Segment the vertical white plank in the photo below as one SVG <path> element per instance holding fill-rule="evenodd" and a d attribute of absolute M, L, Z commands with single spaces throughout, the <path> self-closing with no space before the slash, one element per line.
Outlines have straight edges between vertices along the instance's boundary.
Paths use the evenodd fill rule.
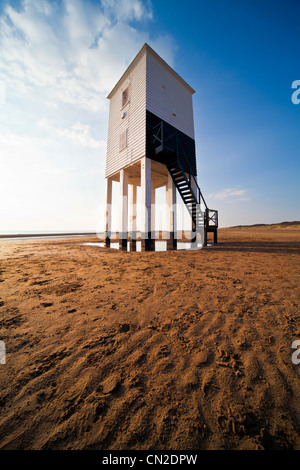
<path fill-rule="evenodd" d="M 151 238 L 151 180 L 151 160 L 145 157 L 141 158 L 141 222 L 142 226 L 141 229 L 142 245 L 142 249 L 149 250 L 153 249 L 153 244 Z"/>
<path fill-rule="evenodd" d="M 151 178 L 151 237 L 154 241 L 156 238 L 156 227 L 155 208 L 156 201 L 155 192 L 155 186 L 153 180 L 153 178 Z"/>
<path fill-rule="evenodd" d="M 169 234 L 169 238 L 167 242 L 167 249 L 176 249 L 177 238 L 176 233 L 177 229 L 176 220 L 176 187 L 174 183 L 170 174 L 168 174 L 168 182 L 166 186 L 166 192 L 167 216 L 168 228 Z"/>
<path fill-rule="evenodd" d="M 131 184 L 130 199 L 130 228 L 131 234 L 130 247 L 130 251 L 136 251 L 136 243 L 137 221 L 137 187 L 134 183 L 132 186 Z"/>
<path fill-rule="evenodd" d="M 106 246 L 110 247 L 111 229 L 111 225 L 112 203 L 112 182 L 111 178 L 105 178 L 105 204 L 106 208 L 105 217 L 105 242 Z"/>
<path fill-rule="evenodd" d="M 137 230 L 137 206 L 136 208 L 137 200 L 137 186 L 134 184 L 131 185 L 130 200 L 130 209 L 131 214 L 130 221 L 130 230 L 134 232 Z"/>
<path fill-rule="evenodd" d="M 127 250 L 127 243 L 128 221 L 128 177 L 127 173 L 125 169 L 121 169 L 120 174 L 120 223 L 119 242 L 120 248 Z"/>

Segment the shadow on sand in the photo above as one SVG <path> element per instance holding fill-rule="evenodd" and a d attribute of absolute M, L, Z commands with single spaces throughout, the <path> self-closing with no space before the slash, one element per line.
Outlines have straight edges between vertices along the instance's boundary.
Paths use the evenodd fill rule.
<path fill-rule="evenodd" d="M 296 254 L 300 254 L 300 242 L 277 242 L 261 241 L 257 242 L 247 241 L 238 242 L 237 240 L 232 242 L 220 242 L 216 245 L 209 246 L 205 249 L 216 251 L 242 252 L 246 252 L 269 253 Z"/>

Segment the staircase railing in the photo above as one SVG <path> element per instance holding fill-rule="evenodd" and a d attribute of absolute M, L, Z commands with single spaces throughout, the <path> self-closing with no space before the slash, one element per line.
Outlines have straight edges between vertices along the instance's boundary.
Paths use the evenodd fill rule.
<path fill-rule="evenodd" d="M 177 147 L 179 150 L 179 146 L 180 147 L 186 166 L 189 170 L 188 175 L 189 173 L 189 177 L 188 179 L 190 188 L 193 194 L 194 192 L 193 186 L 195 189 L 196 187 L 196 195 L 194 194 L 196 200 L 198 204 L 201 204 L 201 199 L 206 209 L 208 209 L 208 207 L 202 193 L 197 181 L 197 180 L 194 174 L 192 173 L 190 165 L 185 153 L 184 149 L 181 143 L 178 133 L 177 134 Z M 176 156 L 177 154 L 177 163 L 180 163 L 178 158 L 179 154 L 177 149 Z"/>
<path fill-rule="evenodd" d="M 152 140 L 151 145 L 154 146 L 155 142 L 158 141 L 160 145 L 161 144 L 163 143 L 163 122 L 160 122 L 160 123 L 152 127 L 151 140 Z"/>
<path fill-rule="evenodd" d="M 186 174 L 186 172 L 183 168 L 178 158 L 179 154 L 179 147 L 182 153 L 186 168 L 188 169 L 188 182 L 191 189 L 194 197 L 198 204 L 202 201 L 207 209 L 207 205 L 201 191 L 196 179 L 194 175 L 191 170 L 191 168 L 183 147 L 180 140 L 179 135 L 177 130 L 171 134 L 166 136 L 164 134 L 164 123 L 162 120 L 159 124 L 155 125 L 152 129 L 152 146 L 154 147 L 156 142 L 158 142 L 158 146 L 160 145 L 165 146 L 171 141 L 171 145 L 174 149 L 174 153 L 176 154 L 176 162 L 182 171 L 182 172 Z M 194 193 L 192 183 L 192 179 L 194 182 L 194 187 L 196 187 L 197 196 Z M 172 144 L 173 139 L 173 146 Z"/>
<path fill-rule="evenodd" d="M 207 227 L 218 227 L 218 211 L 210 209 L 207 208 L 206 211 L 205 215 L 205 219 Z"/>
<path fill-rule="evenodd" d="M 218 211 L 216 210 L 209 209 L 199 186 L 196 178 L 192 171 L 191 167 L 181 142 L 179 134 L 177 130 L 171 134 L 166 136 L 164 132 L 164 123 L 162 120 L 159 124 L 155 125 L 152 129 L 152 141 L 151 143 L 153 147 L 158 147 L 160 144 L 163 148 L 171 140 L 171 148 L 174 148 L 174 152 L 176 156 L 176 161 L 174 162 L 180 169 L 182 173 L 186 176 L 191 193 L 196 203 L 201 205 L 201 200 L 205 207 L 205 227 L 218 227 Z M 181 162 L 179 158 L 179 150 L 182 158 L 180 159 L 184 161 L 184 166 L 189 170 L 186 172 L 182 166 Z M 172 145 L 172 138 L 175 144 L 175 149 Z M 158 145 L 154 144 L 158 141 Z M 186 174 L 188 172 L 188 178 Z"/>

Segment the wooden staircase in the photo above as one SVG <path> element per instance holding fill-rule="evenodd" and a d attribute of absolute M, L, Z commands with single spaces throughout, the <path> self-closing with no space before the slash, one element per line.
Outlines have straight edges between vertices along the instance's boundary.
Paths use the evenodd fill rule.
<path fill-rule="evenodd" d="M 177 189 L 191 217 L 193 230 L 196 234 L 192 242 L 196 242 L 197 232 L 201 233 L 201 229 L 204 228 L 204 236 L 203 245 L 207 246 L 207 232 L 213 232 L 214 236 L 214 243 L 217 243 L 218 215 L 218 211 L 210 209 L 208 207 L 195 177 L 192 173 L 190 166 L 177 132 L 164 137 L 164 122 L 162 121 L 152 129 L 152 147 L 156 158 L 167 166 L 168 170 Z"/>
<path fill-rule="evenodd" d="M 203 214 L 199 206 L 199 202 L 192 188 L 189 180 L 179 161 L 174 161 L 176 162 L 167 165 L 170 174 L 181 197 L 185 204 L 190 215 L 192 219 L 193 225 L 193 230 L 196 231 L 203 223 Z"/>

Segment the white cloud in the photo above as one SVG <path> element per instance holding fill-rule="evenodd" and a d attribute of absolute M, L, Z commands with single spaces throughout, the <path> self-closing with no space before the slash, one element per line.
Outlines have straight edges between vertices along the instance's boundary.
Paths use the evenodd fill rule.
<path fill-rule="evenodd" d="M 103 0 L 97 3 L 81 0 L 63 0 L 59 1 L 41 0 L 23 0 L 18 10 L 8 4 L 0 16 L 0 81 L 2 93 L 6 91 L 5 99 L 1 98 L 0 127 L 0 197 L 1 223 L 0 230 L 30 229 L 53 229 L 91 228 L 97 205 L 104 199 L 103 186 L 100 181 L 104 179 L 108 110 L 107 95 L 144 43 L 148 42 L 172 66 L 177 47 L 171 36 L 162 34 L 158 36 L 147 32 L 152 16 L 151 0 Z"/>
<path fill-rule="evenodd" d="M 150 41 L 149 45 L 172 67 L 174 67 L 174 65 L 175 55 L 178 49 L 178 47 L 173 37 L 167 34 L 163 34 L 161 35 L 160 35 L 156 38 Z"/>
<path fill-rule="evenodd" d="M 27 137 L 23 137 L 13 134 L 8 134 L 4 135 L 0 135 L 0 146 L 1 150 L 6 157 L 1 160 L 0 195 L 1 205 L 1 209 L 12 205 L 17 213 L 29 207 L 36 207 L 40 205 L 43 198 L 47 194 L 47 200 L 55 200 L 58 187 L 64 185 L 66 175 L 64 170 L 55 166 L 47 159 L 43 150 L 39 144 L 38 139 Z M 16 218 L 16 213 L 12 215 Z"/>
<path fill-rule="evenodd" d="M 167 60 L 173 62 L 176 49 L 173 39 L 167 35 L 151 39 L 148 34 L 130 25 L 131 21 L 143 21 L 152 17 L 151 4 L 136 0 L 103 0 L 101 4 L 96 5 L 82 0 L 64 0 L 60 8 L 57 3 L 44 0 L 25 0 L 22 9 L 19 13 L 10 6 L 6 6 L 5 13 L 0 19 L 0 57 L 1 63 L 0 78 L 10 85 L 15 92 L 31 94 L 36 89 L 43 88 L 48 98 L 70 104 L 86 110 L 97 111 L 104 109 L 106 96 L 145 41 L 158 46 L 159 52 L 163 54 Z"/>
<path fill-rule="evenodd" d="M 247 190 L 243 189 L 240 189 L 228 188 L 214 194 L 210 194 L 208 197 L 216 200 L 227 201 L 239 200 L 240 201 L 248 201 L 249 199 L 250 198 L 246 197 Z"/>
<path fill-rule="evenodd" d="M 85 125 L 79 122 L 76 123 L 67 128 L 60 129 L 50 125 L 47 119 L 43 118 L 37 123 L 39 127 L 55 134 L 58 136 L 69 139 L 74 143 L 79 145 L 96 149 L 99 148 L 106 148 L 106 140 L 98 140 L 93 137 L 92 134 L 91 126 L 87 124 Z"/>
<path fill-rule="evenodd" d="M 106 12 L 109 13 L 119 21 L 121 20 L 124 21 L 128 20 L 133 19 L 138 21 L 144 18 L 147 19 L 152 19 L 152 12 L 151 3 L 149 2 L 146 4 L 138 0 L 101 0 Z"/>
<path fill-rule="evenodd" d="M 94 139 L 91 134 L 91 130 L 89 125 L 82 125 L 81 123 L 77 122 L 69 128 L 58 130 L 58 134 L 63 137 L 66 137 L 74 142 L 84 146 L 95 148 L 102 148 L 106 147 L 106 142 L 104 141 Z"/>
<path fill-rule="evenodd" d="M 101 186 L 99 180 L 101 176 L 91 157 L 91 152 L 97 152 L 93 148 L 86 159 L 83 153 L 71 155 L 73 160 L 64 154 L 61 146 L 48 145 L 48 141 L 41 143 L 38 138 L 24 137 L 13 134 L 0 135 L 0 148 L 5 158 L 1 158 L 0 187 L 0 232 L 28 231 L 75 230 L 95 230 L 97 210 L 100 203 Z M 51 156 L 58 153 L 55 162 Z M 60 165 L 60 158 L 64 159 L 64 165 Z M 81 160 L 80 164 L 76 163 Z"/>

